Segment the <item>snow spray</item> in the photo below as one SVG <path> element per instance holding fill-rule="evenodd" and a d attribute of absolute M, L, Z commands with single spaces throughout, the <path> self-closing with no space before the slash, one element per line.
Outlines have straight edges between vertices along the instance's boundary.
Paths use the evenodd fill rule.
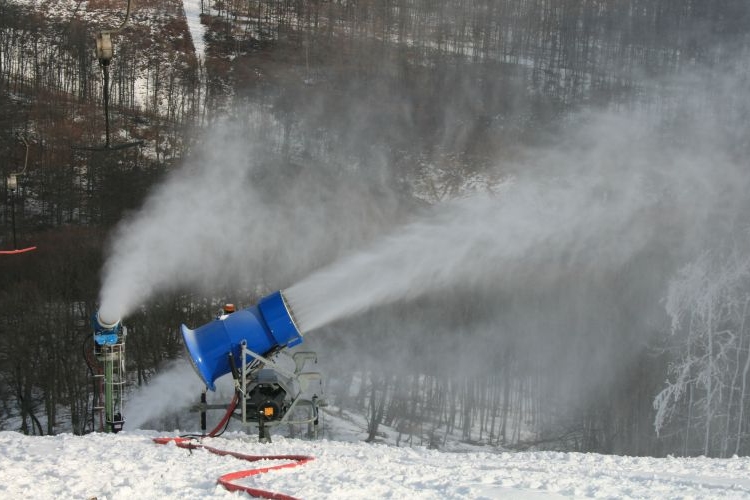
<path fill-rule="evenodd" d="M 178 408 L 183 408 L 195 400 L 197 395 L 204 389 L 203 383 L 196 377 L 188 363 L 175 361 L 164 367 L 162 371 L 153 377 L 147 385 L 143 385 L 130 396 L 127 405 L 128 415 L 123 428 L 130 430 L 141 428 L 146 423 L 163 416 Z"/>
<path fill-rule="evenodd" d="M 733 211 L 732 203 L 742 199 L 745 188 L 741 165 L 727 159 L 708 135 L 694 141 L 695 147 L 672 147 L 655 133 L 644 117 L 601 115 L 562 139 L 558 146 L 533 154 L 493 193 L 470 196 L 438 206 L 430 216 L 400 228 L 370 247 L 321 269 L 283 291 L 304 333 L 379 305 L 414 299 L 428 292 L 447 289 L 502 289 L 513 292 L 531 288 L 542 290 L 564 276 L 585 276 L 589 279 L 621 270 L 641 251 L 655 244 L 668 248 L 676 258 L 687 252 Z"/>
<path fill-rule="evenodd" d="M 249 249 L 237 242 L 249 241 L 239 235 L 246 228 L 241 219 L 235 220 L 233 215 L 252 211 L 252 197 L 242 192 L 245 162 L 241 162 L 242 151 L 229 146 L 230 138 L 226 137 L 218 145 L 225 155 L 221 161 L 207 153 L 198 160 L 171 174 L 168 179 L 153 191 L 139 212 L 120 223 L 113 236 L 108 258 L 103 269 L 103 279 L 99 300 L 99 316 L 109 322 L 125 317 L 155 293 L 171 289 L 187 281 L 191 284 L 209 281 L 212 277 L 220 280 L 227 275 L 227 268 L 235 269 L 241 252 Z M 201 168 L 203 161 L 214 168 Z"/>
<path fill-rule="evenodd" d="M 100 298 L 100 317 L 108 321 L 125 316 L 155 293 L 182 285 L 245 285 L 262 282 L 295 283 L 283 291 L 302 333 L 383 304 L 412 299 L 440 289 L 499 287 L 507 290 L 544 285 L 568 274 L 596 274 L 622 268 L 641 250 L 656 242 L 682 253 L 699 240 L 711 223 L 736 210 L 731 204 L 742 197 L 745 183 L 740 166 L 722 150 L 721 128 L 702 123 L 699 131 L 686 131 L 687 145 L 663 140 L 650 116 L 603 113 L 583 117 L 547 148 L 529 152 L 517 165 L 504 165 L 505 180 L 489 193 L 480 193 L 434 206 L 429 215 L 387 232 L 380 207 L 389 206 L 388 200 L 368 200 L 347 188 L 326 191 L 322 180 L 275 178 L 263 183 L 264 173 L 247 160 L 259 156 L 229 131 L 215 139 L 216 147 L 175 173 L 148 198 L 142 210 L 119 226 L 105 267 Z M 373 240 L 378 230 L 387 236 Z M 358 245 L 363 250 L 345 255 Z"/>
<path fill-rule="evenodd" d="M 150 193 L 142 208 L 122 221 L 113 233 L 103 271 L 99 302 L 100 317 L 111 323 L 126 317 L 156 294 L 186 287 L 206 295 L 241 289 L 252 294 L 267 292 L 260 284 L 291 283 L 348 249 L 370 240 L 386 226 L 391 226 L 400 206 L 394 195 L 377 173 L 384 166 L 369 164 L 367 172 L 343 174 L 335 166 L 323 165 L 305 169 L 279 161 L 271 145 L 255 143 L 251 138 L 260 134 L 235 123 L 222 123 L 212 128 L 204 145 Z M 267 125 L 267 116 L 247 121 Z"/>
<path fill-rule="evenodd" d="M 107 323 L 127 315 L 154 294 L 185 285 L 234 287 L 292 285 L 282 290 L 301 334 L 379 306 L 417 299 L 427 294 L 448 290 L 513 294 L 543 290 L 564 290 L 563 285 L 580 277 L 606 285 L 653 269 L 665 275 L 724 234 L 746 208 L 747 178 L 733 142 L 743 143 L 730 133 L 742 117 L 706 116 L 706 98 L 694 100 L 700 109 L 685 112 L 694 119 L 662 126 L 657 116 L 623 112 L 592 114 L 566 118 L 567 129 L 542 148 L 524 151 L 524 158 L 498 166 L 490 177 L 504 180 L 486 191 L 432 206 L 427 214 L 395 228 L 387 209 L 397 197 L 373 199 L 349 188 L 326 189 L 337 176 L 321 178 L 287 176 L 283 170 L 257 168 L 264 163 L 242 134 L 213 135 L 208 149 L 177 171 L 153 192 L 142 209 L 118 227 L 104 270 L 100 314 Z M 637 269 L 637 258 L 656 248 L 657 262 L 645 271 Z M 723 92 L 727 96 L 744 96 L 740 93 Z"/>

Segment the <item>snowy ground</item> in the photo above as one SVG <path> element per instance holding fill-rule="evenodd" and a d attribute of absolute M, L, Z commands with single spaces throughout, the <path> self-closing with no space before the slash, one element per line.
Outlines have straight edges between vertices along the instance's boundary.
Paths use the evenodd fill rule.
<path fill-rule="evenodd" d="M 185 11 L 188 28 L 190 32 L 195 49 L 196 55 L 199 59 L 205 59 L 205 40 L 206 26 L 202 24 L 200 20 L 201 8 L 201 0 L 184 0 L 183 3 Z"/>
<path fill-rule="evenodd" d="M 203 440 L 207 445 L 249 454 L 307 454 L 316 456 L 316 460 L 298 467 L 275 471 L 241 480 L 242 484 L 308 499 L 356 499 L 397 498 L 402 499 L 495 498 L 750 498 L 750 458 L 719 459 L 637 458 L 554 452 L 520 453 L 491 453 L 483 452 L 449 453 L 424 449 L 341 441 L 292 439 L 276 436 L 272 444 L 259 444 L 254 436 L 232 431 L 223 437 Z M 114 435 L 102 434 L 29 437 L 13 432 L 0 432 L 0 498 L 158 499 L 219 498 L 248 498 L 243 493 L 229 493 L 215 482 L 221 474 L 255 467 L 235 458 L 218 456 L 203 450 L 178 449 L 174 444 L 156 445 L 151 439 L 161 434 L 151 431 L 132 431 Z"/>

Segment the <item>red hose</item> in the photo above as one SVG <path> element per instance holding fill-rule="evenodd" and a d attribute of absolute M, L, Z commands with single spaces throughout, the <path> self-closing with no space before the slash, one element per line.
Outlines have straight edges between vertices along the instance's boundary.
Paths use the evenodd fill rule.
<path fill-rule="evenodd" d="M 247 477 L 267 472 L 272 470 L 295 467 L 306 463 L 314 459 L 314 457 L 301 455 L 270 455 L 264 456 L 248 455 L 237 452 L 229 451 L 192 443 L 190 438 L 153 438 L 157 444 L 166 444 L 174 441 L 177 447 L 188 449 L 204 449 L 212 453 L 222 456 L 228 456 L 252 462 L 264 460 L 292 460 L 283 464 L 233 472 L 220 476 L 217 482 L 230 491 L 243 491 L 254 497 L 279 500 L 298 500 L 297 498 L 285 494 L 272 492 L 233 483 L 235 481 Z"/>
<path fill-rule="evenodd" d="M 252 462 L 263 460 L 292 460 L 283 464 L 233 472 L 220 476 L 217 482 L 230 491 L 243 491 L 254 497 L 279 500 L 299 500 L 294 497 L 280 493 L 276 493 L 232 483 L 234 481 L 273 470 L 294 467 L 304 464 L 314 459 L 314 457 L 301 455 L 272 455 L 264 456 L 248 455 L 237 452 L 229 451 L 192 443 L 190 438 L 177 437 L 173 438 L 154 438 L 154 442 L 161 444 L 166 444 L 174 441 L 177 447 L 188 449 L 204 449 L 212 453 L 222 456 L 228 456 Z M 213 437 L 224 427 L 234 411 L 239 399 L 237 392 L 221 421 L 207 436 Z"/>
<path fill-rule="evenodd" d="M 227 423 L 234 411 L 239 401 L 239 392 L 235 392 L 233 399 L 230 403 L 224 416 L 219 423 L 208 435 L 210 437 L 214 437 L 225 427 Z"/>
<path fill-rule="evenodd" d="M 24 249 L 4 250 L 0 250 L 0 254 L 5 254 L 7 255 L 24 253 L 35 250 L 37 247 L 35 246 L 31 246 L 33 247 L 22 248 Z"/>

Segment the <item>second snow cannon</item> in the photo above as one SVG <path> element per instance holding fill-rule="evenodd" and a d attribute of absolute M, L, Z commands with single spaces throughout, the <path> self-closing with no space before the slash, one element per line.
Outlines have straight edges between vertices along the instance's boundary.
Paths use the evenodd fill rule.
<path fill-rule="evenodd" d="M 122 328 L 121 321 L 118 319 L 113 321 L 102 318 L 100 312 L 97 311 L 92 317 L 91 322 L 94 333 L 94 338 L 97 345 L 110 345 L 118 343 Z"/>
<path fill-rule="evenodd" d="M 261 299 L 257 305 L 228 314 L 222 314 L 216 319 L 193 330 L 189 329 L 183 323 L 181 330 L 187 350 L 196 371 L 209 389 L 215 390 L 215 381 L 222 376 L 238 369 L 238 364 L 242 364 L 243 348 L 261 356 L 269 356 L 283 349 L 295 346 L 302 342 L 302 335 L 294 321 L 292 313 L 280 290 Z"/>
<path fill-rule="evenodd" d="M 92 315 L 91 322 L 93 333 L 93 352 L 96 362 L 87 358 L 87 362 L 98 388 L 94 391 L 93 412 L 99 411 L 103 415 L 102 430 L 106 432 L 118 432 L 122 429 L 124 422 L 122 410 L 126 380 L 125 371 L 125 342 L 128 331 L 119 319 L 114 320 L 103 318 L 99 311 Z"/>

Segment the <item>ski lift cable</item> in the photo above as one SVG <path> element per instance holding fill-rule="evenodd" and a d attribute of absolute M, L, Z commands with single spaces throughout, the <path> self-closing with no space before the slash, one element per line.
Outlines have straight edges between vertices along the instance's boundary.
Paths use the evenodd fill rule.
<path fill-rule="evenodd" d="M 114 29 L 109 31 L 111 33 L 116 33 L 120 31 L 127 25 L 129 18 L 131 10 L 131 4 L 132 0 L 128 0 L 126 11 L 125 19 L 124 20 L 120 26 Z"/>
<path fill-rule="evenodd" d="M 18 139 L 24 143 L 25 147 L 25 153 L 24 164 L 23 168 L 20 172 L 10 173 L 8 179 L 7 178 L 9 189 L 14 190 L 17 188 L 17 177 L 23 175 L 26 171 L 28 163 L 29 149 L 29 144 L 26 139 L 21 133 L 17 134 Z"/>
<path fill-rule="evenodd" d="M 27 168 L 28 163 L 29 149 L 29 144 L 25 136 L 19 133 L 18 136 L 19 140 L 21 140 L 25 146 L 25 153 L 24 164 L 23 168 L 20 172 L 10 175 L 15 175 L 19 176 L 24 174 Z"/>
<path fill-rule="evenodd" d="M 12 255 L 26 253 L 37 249 L 37 246 L 31 246 L 19 249 L 17 244 L 15 214 L 15 195 L 17 188 L 17 177 L 23 175 L 26 171 L 28 163 L 29 149 L 29 143 L 23 135 L 19 134 L 18 137 L 24 144 L 26 149 L 23 169 L 19 172 L 15 173 L 10 173 L 7 179 L 7 186 L 11 194 L 11 212 L 12 226 L 13 248 L 12 250 L 0 250 L 0 255 Z"/>

